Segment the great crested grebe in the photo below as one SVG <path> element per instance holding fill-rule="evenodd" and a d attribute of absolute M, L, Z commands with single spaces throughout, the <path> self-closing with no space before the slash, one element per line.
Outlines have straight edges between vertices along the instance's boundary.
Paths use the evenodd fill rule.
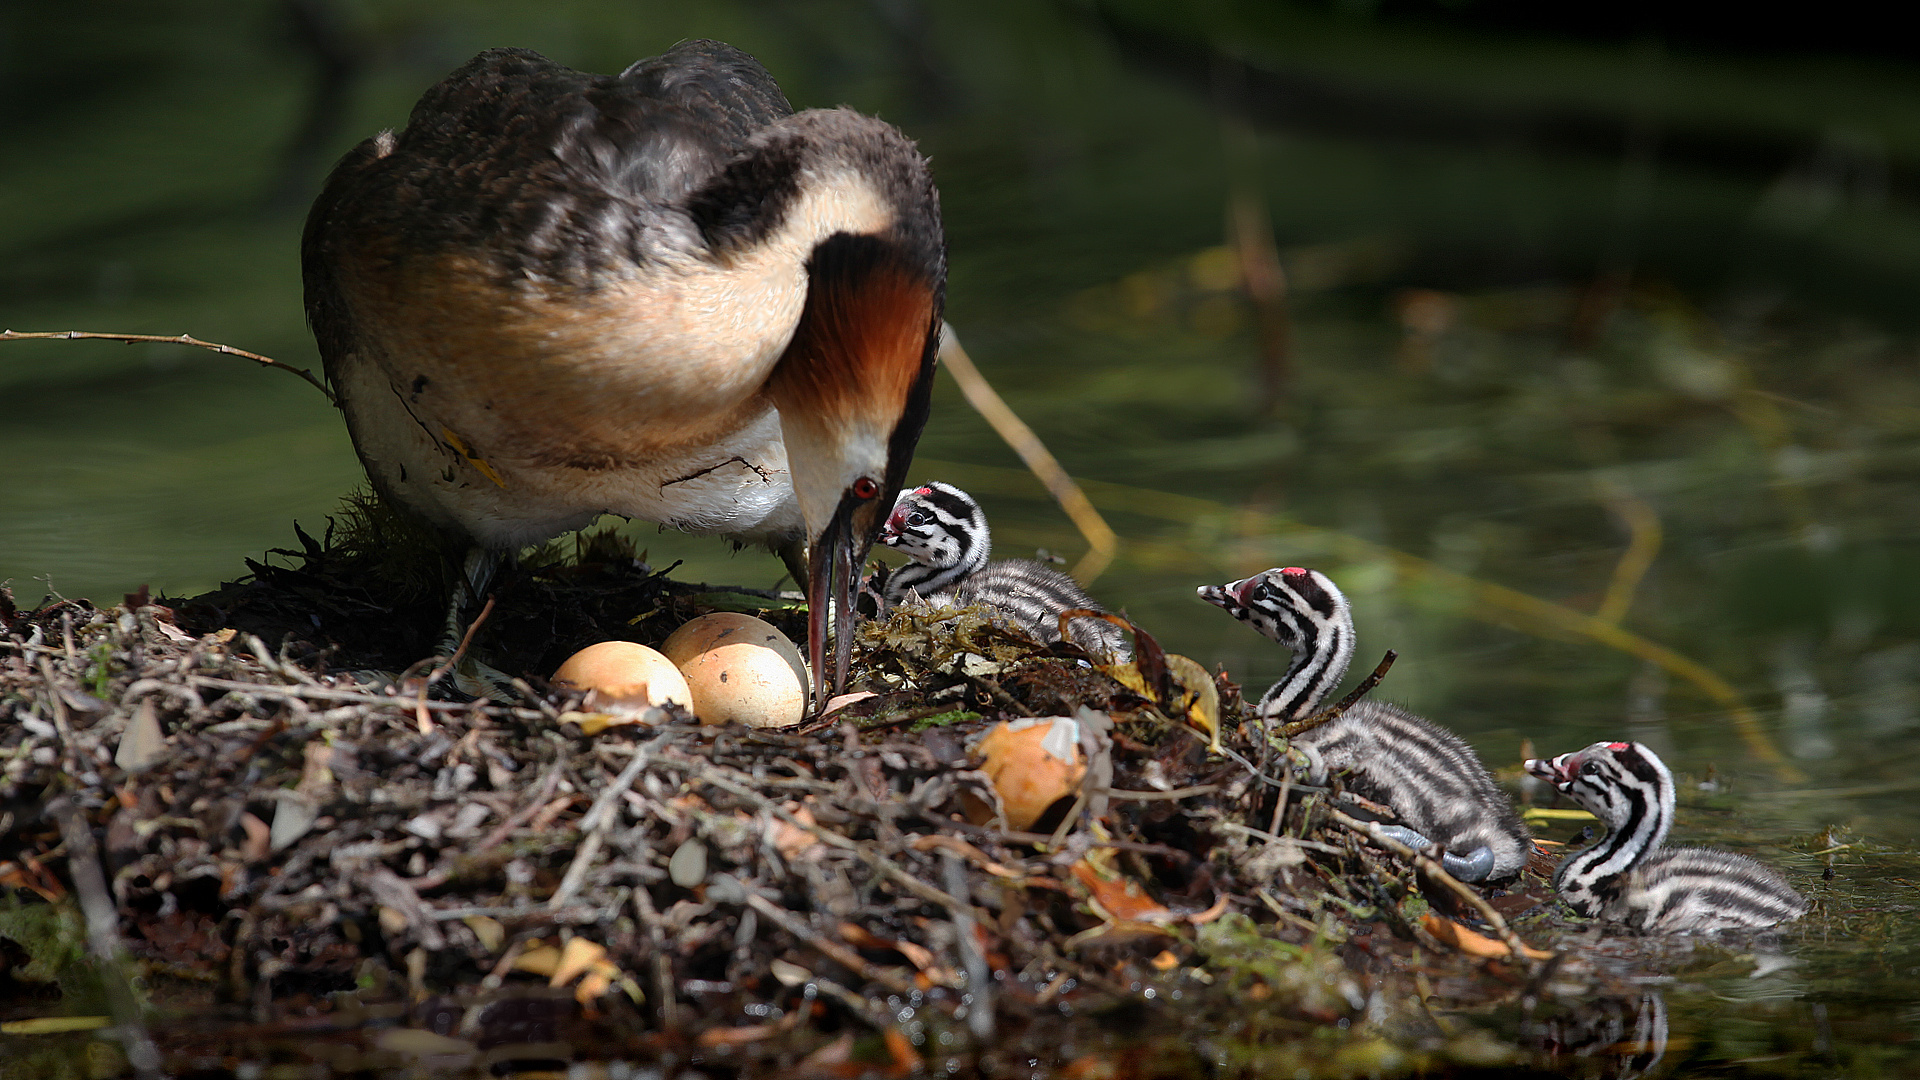
<path fill-rule="evenodd" d="M 302 247 L 307 313 L 360 458 L 383 497 L 472 545 L 466 591 L 475 592 L 501 556 L 612 513 L 773 547 L 807 583 L 815 684 L 837 690 L 844 680 L 850 635 L 839 633 L 829 677 L 823 679 L 829 623 L 850 618 L 854 575 L 897 492 L 926 418 L 942 312 L 946 264 L 937 194 L 923 157 L 893 126 L 846 109 L 793 111 L 769 73 L 748 55 L 722 43 L 694 40 L 609 77 L 573 71 L 523 49 L 485 51 L 424 94 L 405 128 L 363 141 L 332 172 L 307 221 Z"/>
<path fill-rule="evenodd" d="M 1292 742 L 1328 771 L 1350 771 L 1349 789 L 1392 808 L 1407 825 L 1387 833 L 1418 849 L 1437 842 L 1446 849 L 1443 863 L 1449 874 L 1466 881 L 1502 880 L 1518 873 L 1534 849 L 1531 838 L 1507 794 L 1497 785 L 1469 746 L 1457 736 L 1399 707 L 1363 699 L 1335 718 L 1297 736 Z M 1272 723 L 1305 719 L 1339 683 L 1354 656 L 1355 640 L 1350 606 L 1342 593 L 1323 573 L 1297 567 L 1277 568 L 1224 586 L 1200 586 L 1198 595 L 1244 621 L 1294 654 L 1286 674 L 1259 700 L 1258 714 Z"/>
<path fill-rule="evenodd" d="M 1600 841 L 1565 858 L 1554 875 L 1555 890 L 1577 914 L 1624 925 L 1648 933 L 1672 933 L 1763 928 L 1801 917 L 1809 905 L 1777 872 L 1741 854 L 1700 848 L 1662 846 L 1674 816 L 1675 792 L 1671 772 L 1649 748 L 1634 742 L 1601 742 L 1548 760 L 1530 759 L 1525 768 L 1595 814 L 1609 831 Z"/>
<path fill-rule="evenodd" d="M 990 562 L 991 538 L 983 510 L 970 495 L 949 483 L 934 482 L 901 492 L 880 533 L 878 542 L 899 550 L 912 560 L 887 576 L 884 597 L 895 604 L 915 595 L 928 601 L 961 605 L 980 604 L 993 608 L 1038 639 L 1051 642 L 1060 639 L 1058 615 L 1076 608 L 1104 611 L 1067 573 L 1033 560 L 1015 559 Z M 1075 641 L 1097 654 L 1121 660 L 1131 654 L 1124 630 L 1101 619 L 1078 618 L 1069 623 Z"/>

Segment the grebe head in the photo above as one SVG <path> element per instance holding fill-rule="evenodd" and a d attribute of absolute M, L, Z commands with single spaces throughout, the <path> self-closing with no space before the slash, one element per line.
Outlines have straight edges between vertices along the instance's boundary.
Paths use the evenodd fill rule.
<path fill-rule="evenodd" d="M 1628 742 L 1597 742 L 1583 749 L 1548 759 L 1529 759 L 1524 766 L 1530 774 L 1549 783 L 1594 814 L 1611 829 L 1617 829 L 1652 810 L 1664 807 L 1670 812 L 1674 794 L 1671 773 L 1657 755 L 1641 744 Z M 1650 798 L 1659 806 L 1647 805 Z"/>
<path fill-rule="evenodd" d="M 1221 586 L 1202 586 L 1197 589 L 1198 596 L 1253 626 L 1261 634 L 1297 653 L 1323 638 L 1323 629 L 1351 624 L 1350 608 L 1343 594 L 1326 575 L 1314 570 L 1297 567 L 1273 568 L 1253 576 Z"/>

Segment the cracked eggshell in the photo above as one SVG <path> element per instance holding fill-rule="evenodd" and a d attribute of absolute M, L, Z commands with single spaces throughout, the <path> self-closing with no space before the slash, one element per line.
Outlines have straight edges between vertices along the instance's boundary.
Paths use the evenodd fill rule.
<path fill-rule="evenodd" d="M 1065 716 L 999 723 L 982 738 L 974 750 L 984 761 L 981 767 L 1000 796 L 1009 829 L 1024 830 L 1040 819 L 1057 800 L 1074 793 L 1088 769 L 1079 743 L 1079 722 Z"/>
<path fill-rule="evenodd" d="M 663 705 L 670 703 L 689 709 L 694 700 L 685 678 L 668 657 L 650 647 L 627 641 L 604 641 L 580 650 L 562 664 L 552 678 L 554 684 L 572 689 L 596 691 L 600 698 L 625 704 Z"/>

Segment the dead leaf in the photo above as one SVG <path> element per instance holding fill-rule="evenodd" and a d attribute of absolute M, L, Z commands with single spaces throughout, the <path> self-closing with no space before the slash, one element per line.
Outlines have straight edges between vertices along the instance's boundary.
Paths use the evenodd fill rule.
<path fill-rule="evenodd" d="M 1510 954 L 1506 944 L 1438 915 L 1427 913 L 1422 918 L 1422 927 L 1438 941 L 1468 955 L 1496 959 L 1508 959 Z M 1522 943 L 1523 953 L 1532 959 L 1550 959 L 1553 953 L 1526 946 Z"/>
<path fill-rule="evenodd" d="M 271 827 L 250 812 L 244 812 L 240 815 L 239 822 L 247 837 L 242 846 L 242 856 L 246 862 L 257 862 L 265 859 L 271 852 Z"/>
<path fill-rule="evenodd" d="M 590 970 L 597 963 L 605 959 L 607 952 L 606 948 L 581 936 L 575 936 L 565 943 L 558 963 L 549 978 L 549 985 L 553 987 L 563 986 Z"/>

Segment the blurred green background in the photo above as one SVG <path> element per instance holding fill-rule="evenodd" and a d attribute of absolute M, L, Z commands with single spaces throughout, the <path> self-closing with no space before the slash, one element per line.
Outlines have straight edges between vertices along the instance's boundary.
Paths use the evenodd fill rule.
<path fill-rule="evenodd" d="M 1123 543 L 1092 591 L 1181 650 L 1260 689 L 1285 668 L 1285 654 L 1194 598 L 1192 587 L 1291 562 L 1322 566 L 1355 597 L 1364 656 L 1401 651 L 1382 693 L 1454 725 L 1497 766 L 1615 736 L 1649 740 L 1685 773 L 1735 778 L 1747 795 L 1740 822 L 1694 807 L 1690 828 L 1728 835 L 1808 878 L 1826 825 L 1910 847 L 1920 764 L 1920 306 L 1920 76 L 1902 36 L 1861 9 L 1778 23 L 1640 6 L 1561 12 L 1515 4 L 918 0 L 698 3 L 164 0 L 0 6 L 0 328 L 190 334 L 318 367 L 302 318 L 296 250 L 302 214 L 333 158 L 376 129 L 401 125 L 419 93 L 479 49 L 516 44 L 585 70 L 613 71 L 690 36 L 720 37 L 756 54 L 799 106 L 848 104 L 896 122 L 933 158 L 953 257 L 947 312 L 980 367 L 1107 512 Z M 187 596 L 244 573 L 243 559 L 292 542 L 295 520 L 314 533 L 361 477 L 340 419 L 311 388 L 286 375 L 174 345 L 0 342 L 0 579 L 28 606 L 50 591 L 110 603 L 139 586 Z M 1002 554 L 1082 554 L 1086 544 L 944 377 L 914 477 L 955 479 L 988 504 Z M 770 587 L 781 573 L 772 559 L 632 525 L 656 564 L 684 557 L 682 576 Z M 1911 1022 L 1912 930 L 1839 964 Z M 1705 665 L 1728 693 L 1602 639 L 1611 625 Z M 1912 901 L 1861 853 L 1851 875 L 1876 911 Z M 1735 701 L 1790 768 L 1773 768 L 1734 730 Z M 1502 585 L 1557 606 L 1541 614 L 1472 583 Z"/>

